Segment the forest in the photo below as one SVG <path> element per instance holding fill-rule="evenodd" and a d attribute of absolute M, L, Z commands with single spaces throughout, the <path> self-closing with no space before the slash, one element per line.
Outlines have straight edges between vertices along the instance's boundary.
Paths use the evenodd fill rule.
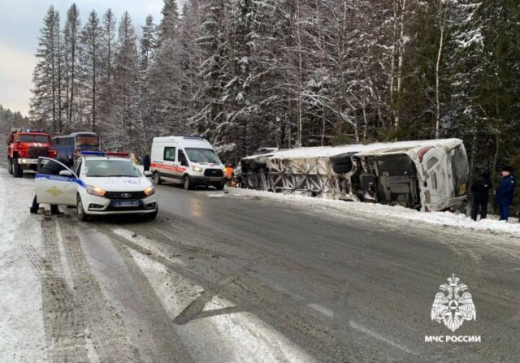
<path fill-rule="evenodd" d="M 4 106 L 0 105 L 0 135 L 6 136 L 12 129 L 25 128 L 30 127 L 30 120 L 26 117 L 23 116 L 20 112 L 16 112 L 4 107 Z"/>
<path fill-rule="evenodd" d="M 145 25 L 137 27 L 127 12 L 118 16 L 109 9 L 102 15 L 93 11 L 83 18 L 73 4 L 63 18 L 52 5 L 44 18 L 39 39 L 30 114 L 31 123 L 55 134 L 91 130 L 100 134 L 106 148 L 145 153 L 156 135 L 201 133 L 214 144 L 225 162 L 237 161 L 240 157 L 256 152 L 259 147 L 294 147 L 456 137 L 464 139 L 473 174 L 487 169 L 496 174 L 497 169 L 509 163 L 520 169 L 520 76 L 520 3 L 515 0 L 185 0 L 180 7 L 176 0 L 165 0 L 161 19 L 137 19 Z"/>

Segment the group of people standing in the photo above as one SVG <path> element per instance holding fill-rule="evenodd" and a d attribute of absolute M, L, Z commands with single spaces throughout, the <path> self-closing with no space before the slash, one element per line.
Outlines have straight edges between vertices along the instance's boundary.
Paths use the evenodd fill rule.
<path fill-rule="evenodd" d="M 501 171 L 502 178 L 496 192 L 494 202 L 498 207 L 501 221 L 507 221 L 510 214 L 510 207 L 513 203 L 516 180 L 513 170 L 510 166 L 505 166 Z M 488 172 L 484 172 L 479 180 L 473 183 L 471 190 L 473 196 L 472 205 L 471 218 L 476 221 L 480 211 L 481 220 L 487 218 L 489 199 L 490 193 L 493 187 L 491 179 L 491 174 Z"/>

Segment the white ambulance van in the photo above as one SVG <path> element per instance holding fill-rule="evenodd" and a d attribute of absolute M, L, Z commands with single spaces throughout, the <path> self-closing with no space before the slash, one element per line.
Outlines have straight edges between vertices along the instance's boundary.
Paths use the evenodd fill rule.
<path fill-rule="evenodd" d="M 223 189 L 228 180 L 225 176 L 224 166 L 210 143 L 202 137 L 196 136 L 170 136 L 168 137 L 158 137 L 154 138 L 152 147 L 150 172 L 151 171 L 154 183 L 158 185 L 164 181 L 182 184 L 186 190 L 199 186 L 213 186 L 219 190 Z"/>

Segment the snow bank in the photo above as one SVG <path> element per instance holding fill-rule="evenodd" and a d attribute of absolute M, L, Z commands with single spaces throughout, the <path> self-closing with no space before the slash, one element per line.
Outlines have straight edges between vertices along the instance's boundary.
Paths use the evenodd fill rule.
<path fill-rule="evenodd" d="M 491 218 L 484 220 L 475 222 L 465 215 L 448 212 L 437 212 L 423 213 L 415 210 L 397 206 L 393 206 L 336 200 L 321 199 L 303 196 L 278 194 L 264 191 L 258 191 L 233 188 L 230 195 L 245 197 L 258 197 L 264 199 L 271 199 L 289 203 L 314 210 L 318 209 L 333 212 L 344 213 L 371 218 L 417 221 L 433 225 L 440 225 L 482 231 L 487 231 L 520 235 L 520 224 L 511 218 L 508 223 Z"/>

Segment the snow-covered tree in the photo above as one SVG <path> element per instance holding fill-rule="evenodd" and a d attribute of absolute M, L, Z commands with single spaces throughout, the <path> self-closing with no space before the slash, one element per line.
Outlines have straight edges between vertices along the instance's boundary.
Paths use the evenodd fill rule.
<path fill-rule="evenodd" d="M 81 23 L 79 11 L 75 3 L 69 9 L 67 13 L 67 17 L 64 30 L 64 50 L 64 70 L 65 74 L 64 81 L 65 101 L 64 108 L 65 106 L 67 124 L 65 129 L 70 130 L 74 127 L 73 123 L 79 121 L 79 111 L 77 107 L 79 103 L 76 99 L 76 92 L 79 86 L 78 72 L 79 62 L 79 50 Z"/>
<path fill-rule="evenodd" d="M 101 71 L 103 66 L 102 41 L 103 30 L 98 16 L 96 12 L 92 11 L 82 31 L 81 38 L 82 53 L 81 51 L 82 87 L 88 109 L 87 112 L 90 123 L 90 128 L 94 133 L 96 130 L 96 125 L 98 106 L 100 82 L 103 74 Z"/>
<path fill-rule="evenodd" d="M 45 127 L 49 126 L 53 132 L 61 131 L 61 89 L 60 85 L 61 77 L 61 45 L 60 22 L 59 14 L 52 5 L 48 10 L 44 19 L 44 23 L 39 40 L 39 46 L 36 54 L 37 62 L 33 75 L 34 88 L 32 90 L 33 96 L 31 100 L 31 108 L 30 113 L 33 123 Z"/>

